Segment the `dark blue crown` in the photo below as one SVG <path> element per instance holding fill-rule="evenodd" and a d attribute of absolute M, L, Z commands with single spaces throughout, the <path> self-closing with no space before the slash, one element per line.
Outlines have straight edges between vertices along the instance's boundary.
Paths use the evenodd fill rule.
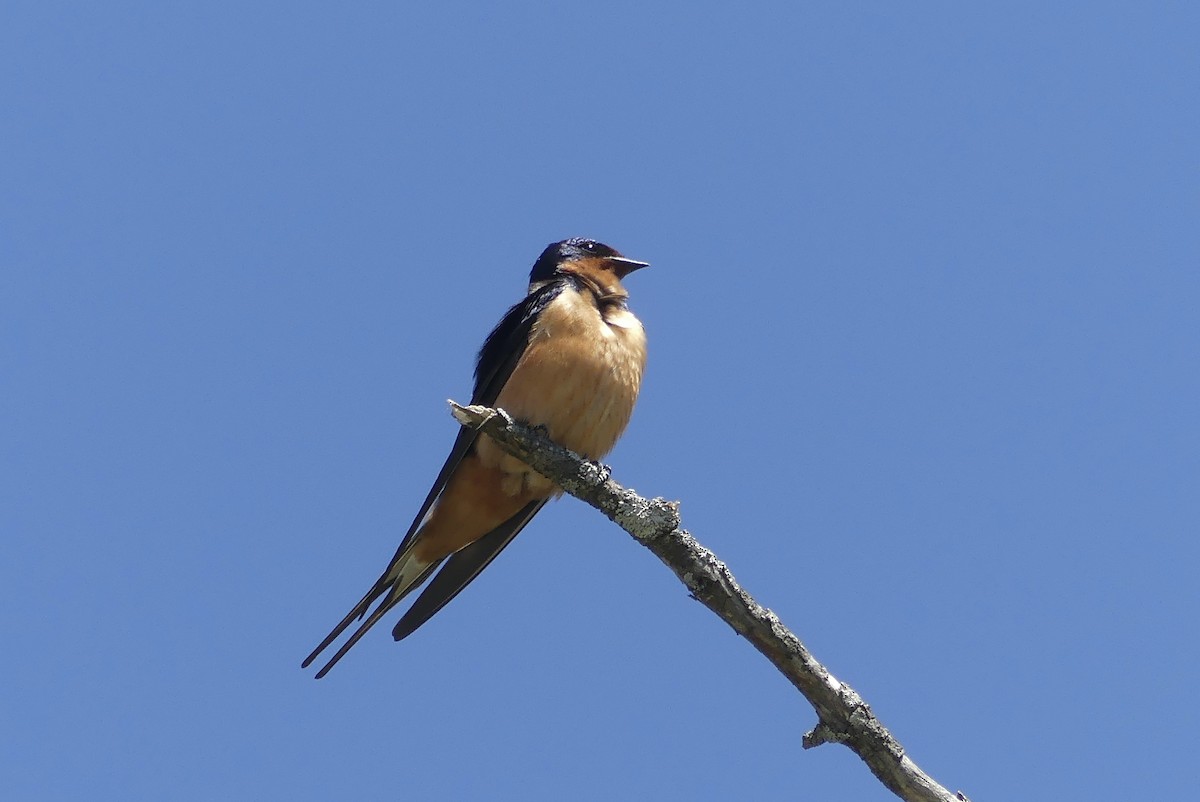
<path fill-rule="evenodd" d="M 579 238 L 570 238 L 547 246 L 533 266 L 530 276 L 530 284 L 545 281 L 553 278 L 559 266 L 565 263 L 589 257 L 607 257 L 620 256 L 615 249 L 591 239 Z"/>

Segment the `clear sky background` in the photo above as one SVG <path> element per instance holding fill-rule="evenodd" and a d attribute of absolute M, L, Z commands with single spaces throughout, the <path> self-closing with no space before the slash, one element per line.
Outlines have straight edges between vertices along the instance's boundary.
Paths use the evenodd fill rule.
<path fill-rule="evenodd" d="M 611 459 L 617 481 L 682 502 L 684 523 L 841 678 L 859 690 L 919 764 L 945 785 L 982 800 L 1192 798 L 1196 785 L 1200 482 L 1199 10 L 1187 3 L 564 4 L 58 3 L 10 2 L 0 26 L 0 532 L 0 797 L 17 800 L 652 799 L 892 799 L 846 748 L 800 749 L 814 713 L 769 664 L 697 603 L 654 557 L 594 511 L 569 497 L 550 506 L 467 592 L 402 645 L 381 625 L 320 683 L 298 663 L 379 575 L 456 435 L 444 400 L 469 398 L 474 351 L 505 309 L 522 295 L 529 266 L 548 241 L 586 234 L 654 264 L 628 281 L 652 348 L 641 403 Z"/>

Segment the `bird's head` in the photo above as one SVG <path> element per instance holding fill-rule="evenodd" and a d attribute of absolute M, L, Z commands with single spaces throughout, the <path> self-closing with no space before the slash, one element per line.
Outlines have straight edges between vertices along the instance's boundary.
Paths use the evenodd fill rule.
<path fill-rule="evenodd" d="M 618 282 L 633 271 L 648 266 L 648 263 L 627 258 L 611 247 L 591 239 L 573 238 L 548 245 L 533 266 L 530 276 L 531 288 L 565 274 L 597 271 L 611 274 Z"/>

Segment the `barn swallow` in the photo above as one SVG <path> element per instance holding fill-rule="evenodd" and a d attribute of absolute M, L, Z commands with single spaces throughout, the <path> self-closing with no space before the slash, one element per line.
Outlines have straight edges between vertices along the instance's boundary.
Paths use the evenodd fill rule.
<path fill-rule="evenodd" d="M 549 438 L 589 459 L 599 459 L 611 450 L 628 423 L 637 398 L 647 355 L 643 326 L 628 308 L 624 277 L 648 264 L 625 257 L 611 247 L 589 239 L 573 238 L 549 245 L 533 265 L 526 297 L 510 308 L 485 341 L 477 357 L 472 404 L 501 407 L 519 421 L 544 428 Z M 443 566 L 392 631 L 397 642 L 411 634 L 463 590 L 513 539 L 560 488 L 474 430 L 464 427 L 390 564 L 370 590 L 301 664 L 306 667 L 356 620 L 366 618 L 315 677 L 322 678 L 375 623 Z M 382 598 L 368 617 L 367 610 Z"/>

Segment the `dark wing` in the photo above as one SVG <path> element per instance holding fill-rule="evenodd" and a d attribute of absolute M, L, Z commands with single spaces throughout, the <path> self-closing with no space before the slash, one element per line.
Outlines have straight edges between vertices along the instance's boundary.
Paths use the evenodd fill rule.
<path fill-rule="evenodd" d="M 430 584 L 424 590 L 392 631 L 395 639 L 400 640 L 412 633 L 462 591 L 510 543 L 546 502 L 542 500 L 528 504 L 514 516 L 470 545 L 452 555 Z M 471 403 L 492 406 L 526 349 L 534 323 L 540 314 L 565 288 L 565 280 L 548 284 L 531 293 L 520 303 L 512 307 L 487 338 L 478 356 L 476 370 L 476 384 Z"/>
<path fill-rule="evenodd" d="M 489 406 L 493 404 L 525 351 L 533 325 L 542 311 L 562 292 L 566 284 L 566 279 L 547 284 L 532 292 L 511 308 L 488 336 L 477 357 L 475 373 L 475 385 L 471 403 Z"/>
<path fill-rule="evenodd" d="M 563 289 L 564 283 L 554 282 L 532 292 L 509 310 L 487 338 L 478 356 L 475 374 L 476 379 L 471 404 L 492 405 L 525 351 L 533 325 L 538 315 Z M 411 542 L 450 477 L 474 444 L 478 434 L 474 429 L 463 427 L 459 432 L 451 451 L 429 492 L 387 568 L 368 592 L 301 664 L 305 669 L 356 619 L 361 620 L 372 605 L 393 587 L 389 577 Z M 479 573 L 520 530 L 536 509 L 472 572 L 463 570 L 466 559 L 458 560 L 455 571 L 468 577 L 439 602 L 425 600 L 435 586 L 443 586 L 450 583 L 435 583 L 417 600 L 433 608 L 421 623 L 443 606 Z M 405 596 L 388 597 L 322 671 L 320 677 L 385 613 Z M 433 564 L 410 590 L 418 587 L 439 564 Z M 502 531 L 520 517 L 520 513 L 492 532 Z M 465 549 L 451 558 L 451 563 L 455 562 Z"/>
<path fill-rule="evenodd" d="M 515 515 L 483 537 L 452 555 L 433 580 L 401 618 L 393 630 L 393 637 L 398 641 L 408 636 L 439 611 L 481 573 L 514 538 L 545 504 L 547 500 L 543 499 L 529 503 Z"/>

